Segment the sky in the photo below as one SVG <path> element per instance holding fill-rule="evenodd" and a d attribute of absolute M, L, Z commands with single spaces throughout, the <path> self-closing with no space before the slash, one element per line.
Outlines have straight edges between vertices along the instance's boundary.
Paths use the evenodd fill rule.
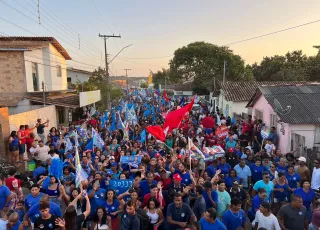
<path fill-rule="evenodd" d="M 40 17 L 41 25 L 38 24 L 37 0 L 0 0 L 0 35 L 21 36 L 51 36 L 56 38 L 69 53 L 73 60 L 67 64 L 72 67 L 92 71 L 98 66 L 104 66 L 104 46 L 103 39 L 98 37 L 99 33 L 109 35 L 121 35 L 121 38 L 109 38 L 106 42 L 110 61 L 124 46 L 133 45 L 124 49 L 110 64 L 110 75 L 125 75 L 125 69 L 132 69 L 128 72 L 128 76 L 148 76 L 150 71 L 155 72 L 164 68 L 168 68 L 169 61 L 173 56 L 175 50 L 196 41 L 204 41 L 219 45 L 224 45 L 291 27 L 318 20 L 319 22 L 294 29 L 252 40 L 235 44 L 229 46 L 236 54 L 241 56 L 247 64 L 259 62 L 266 56 L 282 55 L 289 51 L 301 50 L 308 55 L 315 55 L 318 51 L 312 46 L 320 44 L 320 0 L 303 1 L 299 0 L 231 0 L 227 1 L 207 0 L 148 0 L 40 0 Z"/>

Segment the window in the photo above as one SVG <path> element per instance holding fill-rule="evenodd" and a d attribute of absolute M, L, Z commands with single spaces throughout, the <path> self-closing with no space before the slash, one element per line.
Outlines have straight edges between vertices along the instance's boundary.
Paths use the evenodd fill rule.
<path fill-rule="evenodd" d="M 70 83 L 71 83 L 72 79 L 71 81 L 71 77 L 67 77 L 67 82 Z"/>
<path fill-rule="evenodd" d="M 61 66 L 57 65 L 56 68 L 57 73 L 57 77 L 61 77 L 62 75 Z"/>
<path fill-rule="evenodd" d="M 38 71 L 38 64 L 36 63 L 31 63 L 32 68 L 32 72 L 33 86 L 33 90 L 35 91 L 39 91 L 39 86 Z"/>
<path fill-rule="evenodd" d="M 272 126 L 277 127 L 277 115 L 270 114 L 270 127 L 274 127 Z"/>
<path fill-rule="evenodd" d="M 261 119 L 263 122 L 263 112 L 259 110 L 256 109 L 255 111 L 255 115 L 256 119 Z"/>

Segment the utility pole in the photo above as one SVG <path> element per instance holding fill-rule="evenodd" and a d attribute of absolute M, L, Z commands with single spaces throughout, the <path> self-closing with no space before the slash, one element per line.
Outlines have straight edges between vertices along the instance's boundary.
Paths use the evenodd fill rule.
<path fill-rule="evenodd" d="M 128 71 L 131 71 L 131 69 L 124 69 L 126 72 L 126 77 L 127 91 L 127 95 L 129 94 L 129 90 L 128 81 L 129 83 L 128 78 Z"/>
<path fill-rule="evenodd" d="M 38 22 L 41 26 L 40 10 L 40 0 L 38 0 L 37 6 L 38 8 Z"/>
<path fill-rule="evenodd" d="M 104 39 L 105 57 L 106 75 L 106 88 L 107 110 L 111 111 L 110 94 L 110 88 L 109 77 L 109 73 L 108 68 L 109 70 L 108 56 L 107 51 L 106 40 L 109 38 L 121 38 L 121 36 L 109 35 L 100 35 L 100 33 L 99 32 L 99 37 L 102 37 Z"/>
<path fill-rule="evenodd" d="M 44 83 L 42 80 L 42 84 L 43 96 L 43 105 L 45 108 L 45 90 Z"/>
<path fill-rule="evenodd" d="M 228 61 L 224 61 L 224 65 L 223 74 L 223 82 L 225 82 L 226 66 L 227 62 Z"/>

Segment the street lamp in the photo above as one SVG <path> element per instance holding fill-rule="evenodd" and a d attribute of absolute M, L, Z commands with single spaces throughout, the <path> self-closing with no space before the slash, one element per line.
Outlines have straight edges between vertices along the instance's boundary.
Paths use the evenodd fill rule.
<path fill-rule="evenodd" d="M 110 64 L 122 51 L 127 48 L 133 45 L 134 44 L 130 44 L 130 45 L 123 47 L 113 58 L 108 64 Z"/>

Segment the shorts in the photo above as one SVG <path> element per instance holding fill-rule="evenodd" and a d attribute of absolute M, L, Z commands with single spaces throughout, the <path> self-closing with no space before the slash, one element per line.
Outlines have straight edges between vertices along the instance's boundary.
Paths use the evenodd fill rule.
<path fill-rule="evenodd" d="M 20 144 L 19 147 L 19 154 L 22 155 L 24 154 L 26 149 L 26 145 L 24 144 Z"/>
<path fill-rule="evenodd" d="M 19 147 L 17 146 L 11 146 L 10 144 L 9 149 L 10 152 L 15 152 L 19 150 Z"/>

